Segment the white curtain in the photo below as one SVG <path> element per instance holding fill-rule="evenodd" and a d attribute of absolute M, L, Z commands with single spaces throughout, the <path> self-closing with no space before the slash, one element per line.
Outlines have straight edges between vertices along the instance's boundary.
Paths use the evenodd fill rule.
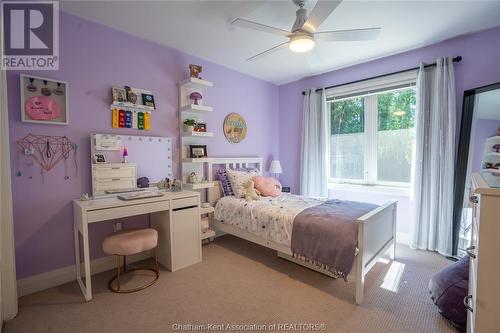
<path fill-rule="evenodd" d="M 0 164 L 0 269 L 1 303 L 2 319 L 7 320 L 12 319 L 17 313 L 17 291 L 14 252 L 13 222 L 11 184 L 11 176 L 8 121 L 6 72 L 0 69 Z"/>
<path fill-rule="evenodd" d="M 455 157 L 456 97 L 455 93 L 454 72 L 452 58 L 441 58 L 436 61 L 436 66 L 427 69 L 421 64 L 417 79 L 416 140 L 415 171 L 414 176 L 415 224 L 411 241 L 411 248 L 436 251 L 444 255 L 451 255 L 452 251 L 453 227 L 453 189 Z"/>
<path fill-rule="evenodd" d="M 300 192 L 303 195 L 313 197 L 328 197 L 328 176 L 327 172 L 328 164 L 328 113 L 326 109 L 326 99 L 324 89 L 318 92 L 312 89 L 305 92 L 304 99 L 303 114 L 302 137 L 301 147 Z"/>

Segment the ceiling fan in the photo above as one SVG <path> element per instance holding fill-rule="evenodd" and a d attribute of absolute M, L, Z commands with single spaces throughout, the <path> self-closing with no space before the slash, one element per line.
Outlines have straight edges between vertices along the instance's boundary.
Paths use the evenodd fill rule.
<path fill-rule="evenodd" d="M 299 8 L 296 12 L 296 19 L 290 31 L 239 18 L 234 19 L 231 23 L 236 26 L 262 31 L 287 37 L 288 41 L 264 51 L 247 59 L 247 61 L 252 61 L 268 55 L 284 47 L 288 47 L 291 51 L 301 53 L 306 52 L 314 48 L 316 41 L 362 41 L 373 40 L 377 38 L 382 28 L 372 28 L 345 30 L 318 32 L 316 30 L 337 7 L 342 1 L 319 0 L 308 17 L 305 5 L 307 0 L 292 0 Z"/>

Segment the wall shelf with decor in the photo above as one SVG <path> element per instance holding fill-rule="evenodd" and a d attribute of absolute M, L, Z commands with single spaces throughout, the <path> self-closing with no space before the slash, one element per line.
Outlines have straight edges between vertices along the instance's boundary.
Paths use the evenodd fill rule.
<path fill-rule="evenodd" d="M 123 103 L 117 102 L 110 105 L 110 110 L 117 109 L 123 109 L 133 111 L 135 111 L 150 112 L 155 110 L 155 108 L 153 107 L 143 105 L 128 103 Z"/>
<path fill-rule="evenodd" d="M 213 87 L 213 82 L 197 78 L 190 77 L 190 78 L 180 82 L 180 84 L 181 88 L 185 88 L 193 90 L 202 90 L 208 88 Z"/>
<path fill-rule="evenodd" d="M 200 113 L 213 112 L 213 108 L 209 106 L 206 106 L 194 104 L 190 104 L 183 107 L 181 107 L 181 112 L 184 113 Z"/>
<path fill-rule="evenodd" d="M 496 135 L 487 139 L 486 139 L 485 143 L 483 156 L 482 163 L 482 169 L 481 171 L 485 172 L 489 172 L 493 174 L 500 174 L 500 135 Z"/>
<path fill-rule="evenodd" d="M 206 123 L 203 117 L 207 114 L 214 112 L 214 108 L 210 106 L 204 105 L 203 94 L 204 91 L 214 86 L 213 82 L 194 77 L 191 77 L 183 81 L 179 82 L 179 111 L 181 143 L 181 167 L 183 188 L 187 190 L 200 191 L 202 202 L 207 201 L 208 195 L 208 189 L 213 188 L 215 183 L 207 180 L 212 178 L 208 176 L 212 171 L 208 164 L 211 160 L 207 155 L 206 140 L 213 137 L 215 133 L 208 131 L 211 125 Z M 211 219 L 214 212 L 214 207 L 200 207 L 200 214 L 202 219 L 205 220 L 205 228 L 202 221 L 200 227 L 202 240 L 215 237 L 215 232 L 210 229 L 206 230 L 206 219 Z M 201 66 L 190 65 L 191 76 L 197 76 L 199 73 L 193 73 L 193 67 L 201 73 Z"/>
<path fill-rule="evenodd" d="M 153 111 L 156 109 L 154 96 L 152 92 L 147 90 L 135 88 L 129 86 L 119 87 L 115 86 L 111 88 L 112 96 L 112 104 L 110 105 L 112 124 L 112 128 L 129 128 L 147 131 L 151 129 Z"/>
<path fill-rule="evenodd" d="M 214 134 L 211 132 L 203 132 L 192 131 L 188 132 L 182 132 L 182 136 L 185 137 L 213 137 Z"/>

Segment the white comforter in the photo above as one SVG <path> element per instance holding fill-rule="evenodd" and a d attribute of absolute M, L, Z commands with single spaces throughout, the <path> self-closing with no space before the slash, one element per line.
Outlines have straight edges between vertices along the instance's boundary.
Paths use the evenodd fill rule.
<path fill-rule="evenodd" d="M 229 224 L 274 242 L 289 246 L 291 242 L 292 227 L 295 216 L 305 209 L 321 204 L 325 200 L 316 199 L 284 193 L 277 198 L 267 197 L 263 197 L 259 200 L 255 201 L 246 201 L 245 199 L 228 196 L 220 198 L 215 207 L 215 219 L 222 223 Z"/>

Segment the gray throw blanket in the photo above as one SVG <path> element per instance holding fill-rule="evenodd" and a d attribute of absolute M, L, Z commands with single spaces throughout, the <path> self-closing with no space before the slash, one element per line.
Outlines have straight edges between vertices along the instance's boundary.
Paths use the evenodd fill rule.
<path fill-rule="evenodd" d="M 326 269 L 338 277 L 342 278 L 346 281 L 353 264 L 357 245 L 358 229 L 357 219 L 377 207 L 376 205 L 365 203 L 351 201 L 337 200 L 329 200 L 324 203 L 304 210 L 295 217 L 292 230 L 291 249 L 294 257 L 312 263 L 321 268 Z"/>

